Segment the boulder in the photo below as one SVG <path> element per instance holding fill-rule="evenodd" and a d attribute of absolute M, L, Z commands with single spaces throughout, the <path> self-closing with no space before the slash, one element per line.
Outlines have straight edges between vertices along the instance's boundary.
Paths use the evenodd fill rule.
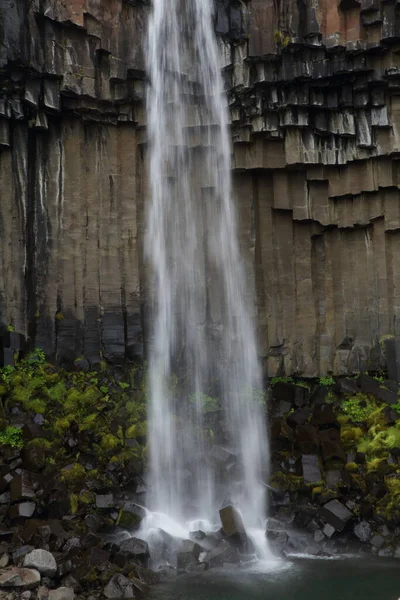
<path fill-rule="evenodd" d="M 336 488 L 342 479 L 342 472 L 339 470 L 329 470 L 325 472 L 326 484 L 327 482 L 328 487 L 332 488 Z"/>
<path fill-rule="evenodd" d="M 130 530 L 134 530 L 138 529 L 146 513 L 145 509 L 138 505 L 132 502 L 126 502 L 120 512 L 118 518 L 117 524 L 122 527 Z"/>
<path fill-rule="evenodd" d="M 331 525 L 338 531 L 343 531 L 347 524 L 353 517 L 353 515 L 349 509 L 340 502 L 335 499 L 330 501 L 322 507 L 321 514 L 326 521 Z"/>
<path fill-rule="evenodd" d="M 326 537 L 330 539 L 335 532 L 335 527 L 334 527 L 328 523 L 323 527 L 323 533 Z"/>
<path fill-rule="evenodd" d="M 22 502 L 11 506 L 8 512 L 9 517 L 13 520 L 23 518 L 28 518 L 32 517 L 35 511 L 36 507 L 35 502 L 31 502 L 27 501 L 28 502 Z"/>
<path fill-rule="evenodd" d="M 89 559 L 89 563 L 91 567 L 95 567 L 104 564 L 108 564 L 110 557 L 110 553 L 103 549 L 97 546 L 93 546 L 90 552 Z"/>
<path fill-rule="evenodd" d="M 299 408 L 288 415 L 287 420 L 288 425 L 293 429 L 301 425 L 304 425 L 310 418 L 312 413 L 310 409 L 306 408 Z"/>
<path fill-rule="evenodd" d="M 316 406 L 314 410 L 314 420 L 319 429 L 326 429 L 330 427 L 335 427 L 340 429 L 340 427 L 331 405 L 324 402 L 323 404 Z"/>
<path fill-rule="evenodd" d="M 40 573 L 33 569 L 14 567 L 7 567 L 0 575 L 0 589 L 7 588 L 17 588 L 21 591 L 35 588 L 40 584 L 41 578 Z"/>
<path fill-rule="evenodd" d="M 111 508 L 114 507 L 114 498 L 112 493 L 107 493 L 109 494 L 97 494 L 95 498 L 96 508 L 103 509 Z"/>
<path fill-rule="evenodd" d="M 202 560 L 205 563 L 210 567 L 222 566 L 225 562 L 239 562 L 239 557 L 237 553 L 234 549 L 226 540 L 222 540 L 220 544 L 216 547 L 206 553 Z"/>
<path fill-rule="evenodd" d="M 48 600 L 74 600 L 75 598 L 75 593 L 73 588 L 67 587 L 62 587 L 52 590 L 50 590 L 49 593 Z"/>
<path fill-rule="evenodd" d="M 3 553 L 0 558 L 0 569 L 7 567 L 10 561 L 10 557 L 9 554 L 5 553 Z"/>
<path fill-rule="evenodd" d="M 103 595 L 108 599 L 135 598 L 135 587 L 132 581 L 128 579 L 128 578 L 121 574 L 115 574 L 110 580 L 103 590 Z"/>
<path fill-rule="evenodd" d="M 240 535 L 245 535 L 245 530 L 242 518 L 238 510 L 232 505 L 228 505 L 219 511 L 221 521 L 224 535 L 228 537 Z"/>
<path fill-rule="evenodd" d="M 372 395 L 381 402 L 389 404 L 398 404 L 398 393 L 394 391 L 390 390 L 385 387 L 378 381 L 371 377 L 367 375 L 363 374 L 360 378 L 360 386 L 362 391 L 366 394 Z"/>
<path fill-rule="evenodd" d="M 316 483 L 321 481 L 322 479 L 321 471 L 319 463 L 319 459 L 317 455 L 303 455 L 301 458 L 302 471 L 305 483 Z"/>
<path fill-rule="evenodd" d="M 147 542 L 135 537 L 131 537 L 119 543 L 120 551 L 128 553 L 138 561 L 142 563 L 146 567 L 150 556 L 149 553 L 149 548 Z"/>
<path fill-rule="evenodd" d="M 361 521 L 361 522 L 357 524 L 354 528 L 354 533 L 358 539 L 362 542 L 367 543 L 371 537 L 372 533 L 372 529 L 370 524 L 366 521 Z"/>
<path fill-rule="evenodd" d="M 288 542 L 289 538 L 288 534 L 284 531 L 267 530 L 266 534 L 269 545 L 271 550 L 275 555 L 280 556 L 284 556 L 284 552 Z"/>
<path fill-rule="evenodd" d="M 36 569 L 42 576 L 53 577 L 57 574 L 57 566 L 56 561 L 53 555 L 49 552 L 45 550 L 41 549 L 36 549 L 31 552 L 24 557 L 23 567 Z"/>

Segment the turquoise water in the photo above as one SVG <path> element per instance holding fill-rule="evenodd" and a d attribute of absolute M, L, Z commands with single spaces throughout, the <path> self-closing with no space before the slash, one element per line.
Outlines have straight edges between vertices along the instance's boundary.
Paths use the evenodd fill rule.
<path fill-rule="evenodd" d="M 189 577 L 155 587 L 151 595 L 151 600 L 396 600 L 400 599 L 400 561 L 386 561 L 382 559 L 359 558 L 355 560 L 300 560 L 283 564 L 266 572 L 248 571 L 210 571 L 200 576 Z"/>

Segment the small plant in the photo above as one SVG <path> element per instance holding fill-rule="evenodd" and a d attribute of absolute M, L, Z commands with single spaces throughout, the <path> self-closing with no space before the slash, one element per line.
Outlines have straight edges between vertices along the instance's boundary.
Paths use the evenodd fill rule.
<path fill-rule="evenodd" d="M 329 387 L 334 385 L 335 383 L 335 381 L 333 377 L 329 376 L 323 376 L 319 378 L 319 385 L 326 387 Z"/>
<path fill-rule="evenodd" d="M 108 389 L 106 386 L 100 386 L 99 390 L 100 388 L 100 390 L 103 394 L 107 394 L 109 390 Z"/>
<path fill-rule="evenodd" d="M 64 316 L 62 312 L 60 311 L 58 311 L 55 316 L 55 318 L 57 321 L 61 321 L 64 320 Z"/>
<path fill-rule="evenodd" d="M 395 410 L 400 417 L 400 403 L 398 403 L 391 406 L 391 408 Z"/>
<path fill-rule="evenodd" d="M 119 382 L 119 387 L 122 389 L 128 389 L 130 387 L 128 383 L 124 382 Z"/>
<path fill-rule="evenodd" d="M 22 448 L 23 444 L 22 434 L 22 430 L 16 427 L 8 426 L 2 431 L 0 431 L 0 446 L 9 446 L 13 448 Z"/>
<path fill-rule="evenodd" d="M 43 350 L 39 348 L 35 348 L 28 356 L 26 360 L 27 364 L 31 365 L 38 364 L 43 364 L 46 362 L 46 358 L 45 354 Z"/>
<path fill-rule="evenodd" d="M 12 325 L 8 325 L 7 327 L 7 331 L 10 332 L 15 332 L 15 327 Z"/>
<path fill-rule="evenodd" d="M 270 386 L 273 387 L 278 383 L 290 383 L 294 384 L 294 381 L 292 377 L 281 377 L 277 376 L 279 377 L 275 377 L 270 380 Z"/>
<path fill-rule="evenodd" d="M 274 39 L 278 49 L 283 49 L 287 47 L 290 42 L 290 38 L 289 36 L 285 36 L 280 30 L 276 30 L 274 34 Z"/>
<path fill-rule="evenodd" d="M 343 401 L 341 406 L 343 411 L 349 418 L 353 422 L 359 422 L 366 421 L 376 409 L 369 398 L 360 393 L 355 395 L 355 396 Z"/>
<path fill-rule="evenodd" d="M 15 368 L 9 365 L 4 367 L 0 370 L 1 376 L 2 381 L 3 381 L 7 384 L 11 383 L 12 373 L 13 375 Z"/>

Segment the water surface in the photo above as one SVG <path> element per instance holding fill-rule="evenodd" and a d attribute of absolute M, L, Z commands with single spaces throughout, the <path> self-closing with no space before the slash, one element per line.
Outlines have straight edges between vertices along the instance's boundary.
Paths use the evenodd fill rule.
<path fill-rule="evenodd" d="M 386 561 L 382 559 L 358 559 L 356 560 L 302 560 L 271 568 L 270 572 L 244 571 L 211 571 L 201 576 L 195 576 L 159 586 L 152 591 L 151 600 L 398 600 L 400 596 L 400 561 Z"/>

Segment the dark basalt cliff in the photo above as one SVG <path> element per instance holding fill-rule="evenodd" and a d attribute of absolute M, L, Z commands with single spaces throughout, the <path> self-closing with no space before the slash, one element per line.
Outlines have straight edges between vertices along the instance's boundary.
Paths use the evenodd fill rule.
<path fill-rule="evenodd" d="M 396 2 L 320 0 L 316 2 L 253 0 L 245 2 L 219 1 L 215 28 L 220 36 L 231 113 L 234 148 L 234 187 L 240 214 L 240 234 L 250 274 L 254 272 L 254 303 L 262 354 L 270 375 L 296 373 L 310 378 L 328 372 L 343 374 L 384 367 L 383 340 L 399 334 L 400 246 L 399 157 L 400 149 L 400 7 Z M 149 3 L 139 0 L 0 0 L 0 252 L 0 321 L 30 335 L 35 344 L 62 361 L 85 355 L 93 364 L 102 359 L 118 361 L 143 354 L 146 297 L 142 250 L 146 182 L 143 42 Z M 199 128 L 193 121 L 193 145 Z"/>

